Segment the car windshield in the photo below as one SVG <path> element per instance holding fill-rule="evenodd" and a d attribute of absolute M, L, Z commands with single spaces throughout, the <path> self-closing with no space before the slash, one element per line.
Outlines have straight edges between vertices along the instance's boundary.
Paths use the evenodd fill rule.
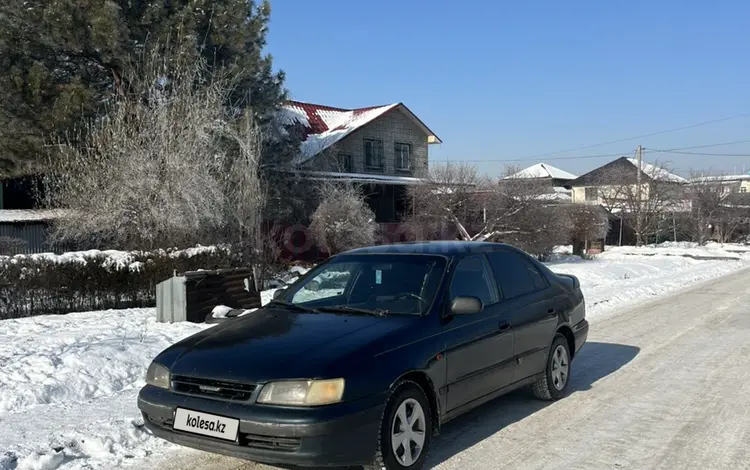
<path fill-rule="evenodd" d="M 420 315 L 426 313 L 432 304 L 446 265 L 446 259 L 440 256 L 420 255 L 371 254 L 363 255 L 339 256 L 313 270 L 289 289 L 279 300 L 288 303 L 321 311 L 329 310 L 344 313 L 371 313 L 380 315 L 395 314 Z"/>

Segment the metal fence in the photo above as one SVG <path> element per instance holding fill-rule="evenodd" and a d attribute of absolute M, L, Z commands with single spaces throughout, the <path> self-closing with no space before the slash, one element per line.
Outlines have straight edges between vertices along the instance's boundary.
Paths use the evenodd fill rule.
<path fill-rule="evenodd" d="M 50 251 L 51 249 L 47 242 L 47 224 L 43 223 L 0 223 L 0 239 L 6 240 L 6 246 L 1 248 L 7 255 L 24 254 L 30 254 Z"/>

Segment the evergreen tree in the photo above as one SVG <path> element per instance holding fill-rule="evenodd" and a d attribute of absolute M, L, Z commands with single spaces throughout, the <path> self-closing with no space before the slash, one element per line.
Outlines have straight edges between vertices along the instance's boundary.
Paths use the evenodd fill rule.
<path fill-rule="evenodd" d="M 281 154 L 293 154 L 297 144 L 289 135 L 280 140 L 270 124 L 271 116 L 286 97 L 283 72 L 273 72 L 271 57 L 263 53 L 271 7 L 267 0 L 257 6 L 252 0 L 3 0 L 0 5 L 0 175 L 29 172 L 45 157 L 45 144 L 57 138 L 69 138 L 80 125 L 101 112 L 114 94 L 128 91 L 129 73 L 138 71 L 138 60 L 149 47 L 164 47 L 188 57 L 201 55 L 208 65 L 206 74 L 218 73 L 230 78 L 235 86 L 228 105 L 240 109 L 250 104 L 265 135 L 275 142 L 266 149 L 282 147 Z"/>
<path fill-rule="evenodd" d="M 43 154 L 45 142 L 50 138 L 60 137 L 75 126 L 81 119 L 94 116 L 100 104 L 111 91 L 113 80 L 127 54 L 125 43 L 127 28 L 121 21 L 117 7 L 110 2 L 75 0 L 62 1 L 26 0 L 4 0 L 0 6 L 0 173 L 27 172 Z"/>

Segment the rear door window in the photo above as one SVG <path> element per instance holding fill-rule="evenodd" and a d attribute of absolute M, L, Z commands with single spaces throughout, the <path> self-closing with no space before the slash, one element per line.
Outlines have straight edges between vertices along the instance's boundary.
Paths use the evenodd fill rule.
<path fill-rule="evenodd" d="M 543 276 L 535 266 L 516 253 L 508 251 L 497 251 L 486 254 L 492 269 L 493 273 L 503 296 L 506 299 L 510 299 L 548 288 L 547 282 Z"/>

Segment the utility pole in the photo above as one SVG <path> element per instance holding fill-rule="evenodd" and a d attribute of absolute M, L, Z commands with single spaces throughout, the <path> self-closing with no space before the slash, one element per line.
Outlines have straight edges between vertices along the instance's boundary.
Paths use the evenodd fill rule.
<path fill-rule="evenodd" d="M 641 208 L 642 204 L 641 185 L 642 161 L 643 147 L 639 144 L 636 150 L 637 169 L 636 208 L 636 230 L 637 246 L 642 246 L 642 241 L 641 237 L 642 231 L 642 219 Z"/>

